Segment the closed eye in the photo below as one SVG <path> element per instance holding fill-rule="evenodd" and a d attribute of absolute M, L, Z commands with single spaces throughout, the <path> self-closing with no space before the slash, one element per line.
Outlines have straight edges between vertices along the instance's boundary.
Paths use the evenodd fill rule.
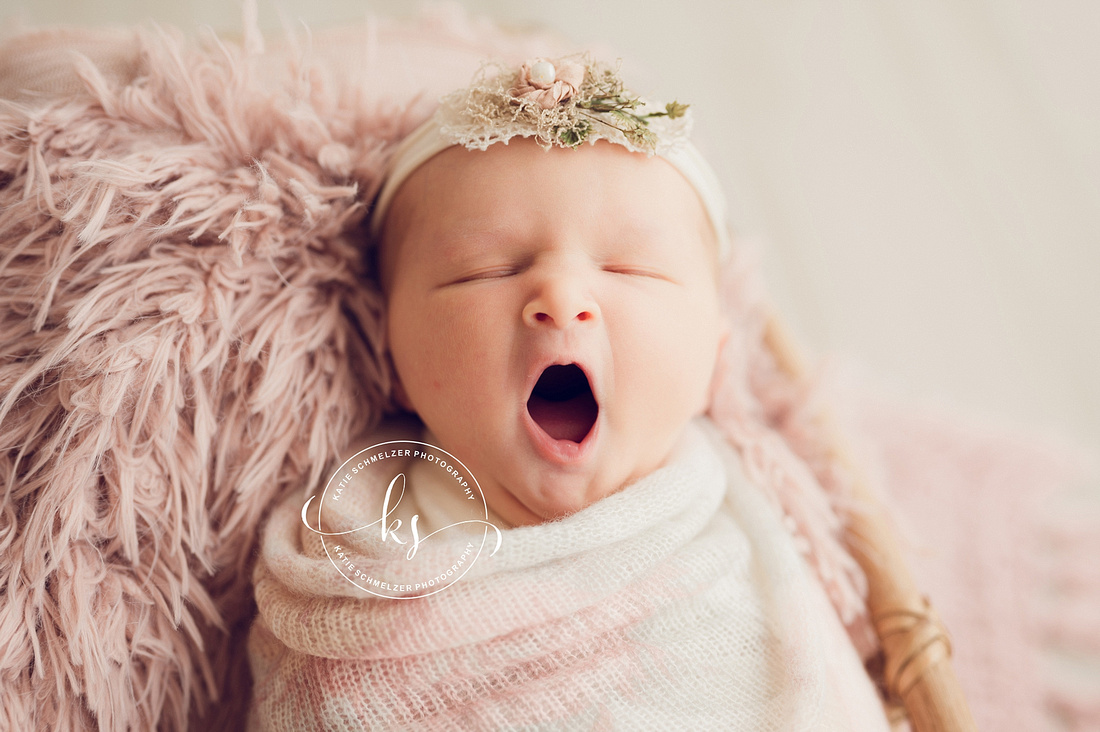
<path fill-rule="evenodd" d="M 658 270 L 644 267 L 627 265 L 604 265 L 603 271 L 614 274 L 618 274 L 630 276 L 652 278 L 672 282 L 676 281 Z"/>
<path fill-rule="evenodd" d="M 443 286 L 455 285 L 479 281 L 499 279 L 505 278 L 516 274 L 520 271 L 517 267 L 511 266 L 497 266 L 473 271 L 455 279 L 445 282 Z"/>

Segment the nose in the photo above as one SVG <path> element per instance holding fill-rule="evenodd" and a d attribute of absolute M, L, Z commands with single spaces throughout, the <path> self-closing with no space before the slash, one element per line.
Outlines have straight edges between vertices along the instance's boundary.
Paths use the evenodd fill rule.
<path fill-rule="evenodd" d="M 563 329 L 568 328 L 577 323 L 589 323 L 597 321 L 600 315 L 598 306 L 585 284 L 581 274 L 561 269 L 543 276 L 523 310 L 523 320 L 529 327 L 549 327 Z"/>

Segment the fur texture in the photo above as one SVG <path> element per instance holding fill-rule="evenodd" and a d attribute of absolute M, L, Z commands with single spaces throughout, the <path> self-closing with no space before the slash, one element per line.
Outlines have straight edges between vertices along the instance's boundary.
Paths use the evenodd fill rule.
<path fill-rule="evenodd" d="M 249 692 L 242 642 L 253 612 L 249 582 L 258 525 L 284 490 L 317 480 L 328 459 L 384 409 L 388 380 L 380 355 L 379 300 L 362 286 L 361 221 L 389 146 L 420 119 L 425 108 L 414 86 L 399 99 L 356 95 L 324 75 L 338 64 L 311 58 L 307 37 L 265 57 L 255 33 L 240 47 L 209 38 L 201 44 L 155 27 L 127 33 L 49 31 L 13 40 L 4 50 L 5 97 L 0 108 L 0 477 L 4 489 L 0 527 L 0 679 L 5 729 L 186 729 L 189 715 L 220 726 L 236 727 Z M 420 28 L 422 43 L 441 39 L 459 54 L 478 59 L 505 37 L 431 19 Z M 412 29 L 374 26 L 373 52 L 392 42 L 408 45 Z M 436 83 L 457 85 L 475 68 L 461 63 Z"/>

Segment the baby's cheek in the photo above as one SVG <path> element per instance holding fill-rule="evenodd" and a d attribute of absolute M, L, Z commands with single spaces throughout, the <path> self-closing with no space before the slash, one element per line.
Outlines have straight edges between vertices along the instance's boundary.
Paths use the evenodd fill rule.
<path fill-rule="evenodd" d="M 681 398 L 687 402 L 687 409 L 692 414 L 697 414 L 705 408 L 717 360 L 721 335 L 721 327 L 717 317 L 705 312 L 693 311 L 684 328 L 678 333 L 679 339 L 675 352 L 678 357 L 677 367 L 679 372 L 677 380 L 681 388 Z"/>
<path fill-rule="evenodd" d="M 484 383 L 489 383 L 492 375 L 486 371 L 491 368 L 496 368 L 502 344 L 510 341 L 497 322 L 486 313 L 481 313 L 477 308 L 456 306 L 447 316 L 438 320 L 431 346 L 450 367 L 472 378 L 477 377 Z"/>

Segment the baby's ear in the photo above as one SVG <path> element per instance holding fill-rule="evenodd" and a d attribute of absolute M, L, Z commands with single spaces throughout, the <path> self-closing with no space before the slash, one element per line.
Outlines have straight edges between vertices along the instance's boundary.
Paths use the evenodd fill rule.
<path fill-rule="evenodd" d="M 727 311 L 723 310 L 717 326 L 717 353 L 716 361 L 719 364 L 724 361 L 723 356 L 732 332 L 732 327 L 730 319 L 726 314 Z"/>
<path fill-rule="evenodd" d="M 416 410 L 409 399 L 399 379 L 394 381 L 393 398 L 396 404 L 406 411 L 415 414 Z"/>
<path fill-rule="evenodd" d="M 386 393 L 391 406 L 415 414 L 415 410 L 402 383 L 400 375 L 393 360 L 389 342 L 389 327 L 388 318 L 383 317 L 381 321 L 382 331 L 381 335 L 382 365 L 385 371 L 386 382 L 389 386 Z"/>
<path fill-rule="evenodd" d="M 715 361 L 707 394 L 707 411 L 713 403 L 716 393 L 729 366 L 726 350 L 727 344 L 731 335 L 731 328 L 728 319 L 723 318 L 719 327 L 717 347 Z"/>
<path fill-rule="evenodd" d="M 718 353 L 722 353 L 723 352 L 730 337 L 732 330 L 730 321 L 727 317 L 723 317 L 719 329 Z"/>
<path fill-rule="evenodd" d="M 390 394 L 391 400 L 395 405 L 408 412 L 416 414 L 416 411 L 408 397 L 392 359 L 390 352 L 387 350 L 385 356 L 386 366 L 389 372 Z"/>

